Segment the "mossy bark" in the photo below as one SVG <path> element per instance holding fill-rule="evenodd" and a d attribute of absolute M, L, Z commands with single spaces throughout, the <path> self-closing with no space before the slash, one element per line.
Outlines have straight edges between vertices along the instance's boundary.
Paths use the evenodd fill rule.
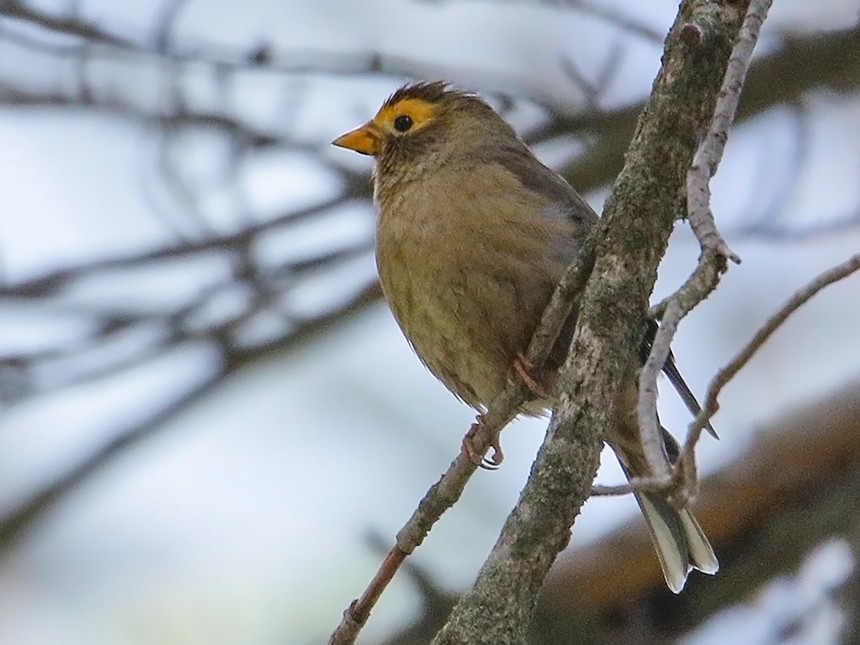
<path fill-rule="evenodd" d="M 731 52 L 747 7 L 747 2 L 692 0 L 684 2 L 666 41 L 662 67 L 636 129 L 624 166 L 605 208 L 594 271 L 582 297 L 579 318 L 570 353 L 559 380 L 559 403 L 525 489 L 471 590 L 456 605 L 447 623 L 432 642 L 436 645 L 479 644 L 503 645 L 524 643 L 540 586 L 556 556 L 570 542 L 570 528 L 588 496 L 599 462 L 600 449 L 622 378 L 637 350 L 648 300 L 674 224 L 685 211 L 685 176 L 709 124 Z"/>

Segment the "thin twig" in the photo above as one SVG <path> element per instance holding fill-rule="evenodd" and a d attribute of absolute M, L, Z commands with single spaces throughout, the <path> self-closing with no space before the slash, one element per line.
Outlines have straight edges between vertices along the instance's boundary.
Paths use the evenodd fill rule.
<path fill-rule="evenodd" d="M 730 127 L 736 112 L 739 98 L 761 26 L 768 13 L 772 0 L 752 0 L 732 51 L 708 131 L 697 151 L 687 175 L 687 203 L 688 219 L 702 249 L 696 268 L 681 288 L 661 304 L 663 309 L 661 323 L 640 376 L 638 412 L 643 448 L 650 467 L 656 477 L 664 476 L 669 470 L 656 411 L 657 391 L 657 378 L 668 357 L 671 343 L 681 320 L 717 287 L 721 274 L 727 269 L 727 259 L 739 264 L 740 258 L 733 253 L 717 229 L 710 206 L 710 180 L 716 172 L 723 154 Z M 701 26 L 692 24 L 682 31 L 682 38 L 686 33 L 692 47 L 706 37 Z"/>
<path fill-rule="evenodd" d="M 822 273 L 797 292 L 778 310 L 729 363 L 717 373 L 708 388 L 702 411 L 690 425 L 688 435 L 681 454 L 681 463 L 695 481 L 695 461 L 693 457 L 695 445 L 703 429 L 719 408 L 718 397 L 724 387 L 749 361 L 779 327 L 785 322 L 788 317 L 824 288 L 847 277 L 860 269 L 860 252 L 836 266 Z"/>
<path fill-rule="evenodd" d="M 688 217 L 691 227 L 703 249 L 714 248 L 719 254 L 739 264 L 741 259 L 733 253 L 717 230 L 710 204 L 710 179 L 715 175 L 723 155 L 729 131 L 737 110 L 737 106 L 761 27 L 768 13 L 772 0 L 753 0 L 750 4 L 737 40 L 731 54 L 722 87 L 715 106 L 714 113 L 707 135 L 698 149 L 687 175 L 687 203 Z"/>
<path fill-rule="evenodd" d="M 666 479 L 657 477 L 631 477 L 626 483 L 615 485 L 593 485 L 591 491 L 591 496 L 623 496 L 638 492 L 665 492 L 668 482 Z"/>
<path fill-rule="evenodd" d="M 437 482 L 429 489 L 413 514 L 397 534 L 396 541 L 366 589 L 344 612 L 342 620 L 328 641 L 329 645 L 347 645 L 354 642 L 380 596 L 407 556 L 420 545 L 441 515 L 457 501 L 478 465 L 461 452 Z M 576 296 L 581 292 L 593 266 L 596 244 L 600 230 L 588 238 L 575 262 L 566 270 L 545 310 L 524 357 L 524 364 L 530 368 L 538 368 L 543 365 L 554 345 L 571 311 Z M 491 402 L 486 413 L 479 416 L 478 427 L 472 439 L 475 450 L 483 455 L 503 429 L 516 415 L 530 392 L 520 379 L 509 378 L 504 391 Z"/>

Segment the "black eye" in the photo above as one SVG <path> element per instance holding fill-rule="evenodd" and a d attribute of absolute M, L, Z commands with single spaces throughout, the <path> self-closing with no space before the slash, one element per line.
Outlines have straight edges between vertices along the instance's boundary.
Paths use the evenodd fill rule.
<path fill-rule="evenodd" d="M 405 132 L 409 130 L 413 125 L 413 121 L 411 117 L 407 115 L 401 115 L 396 117 L 393 123 L 395 129 L 399 132 Z"/>

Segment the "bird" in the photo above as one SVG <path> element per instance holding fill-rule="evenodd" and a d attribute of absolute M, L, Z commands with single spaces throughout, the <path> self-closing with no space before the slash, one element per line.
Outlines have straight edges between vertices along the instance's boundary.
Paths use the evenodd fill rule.
<path fill-rule="evenodd" d="M 408 82 L 390 95 L 372 119 L 332 141 L 333 145 L 374 157 L 373 192 L 377 209 L 375 255 L 382 291 L 398 324 L 419 359 L 450 392 L 480 413 L 505 387 L 512 368 L 522 375 L 534 394 L 519 412 L 535 416 L 551 408 L 554 376 L 565 359 L 576 320 L 575 306 L 541 374 L 530 374 L 521 360 L 562 273 L 577 258 L 587 237 L 598 227 L 599 216 L 565 179 L 541 162 L 516 132 L 482 97 L 442 81 Z M 688 508 L 675 506 L 659 492 L 634 491 L 652 538 L 666 583 L 673 592 L 680 593 L 692 568 L 714 575 L 719 564 L 704 532 Z M 636 407 L 638 396 L 638 366 L 631 365 L 617 400 L 613 427 L 605 438 L 629 478 L 648 477 L 651 473 L 641 445 Z M 669 354 L 664 371 L 691 411 L 697 415 L 700 407 Z M 650 319 L 643 335 L 643 362 L 659 324 Z M 678 443 L 663 429 L 667 458 L 678 458 Z M 495 444 L 500 461 L 502 447 Z"/>

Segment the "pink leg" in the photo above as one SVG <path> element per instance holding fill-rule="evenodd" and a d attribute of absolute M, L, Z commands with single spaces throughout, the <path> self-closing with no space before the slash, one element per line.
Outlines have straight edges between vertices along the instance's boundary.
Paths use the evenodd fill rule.
<path fill-rule="evenodd" d="M 504 459 L 504 454 L 501 447 L 498 435 L 493 439 L 489 447 L 493 448 L 493 454 L 491 458 L 487 458 L 476 450 L 473 442 L 474 436 L 482 422 L 483 416 L 479 414 L 476 420 L 471 426 L 469 430 L 463 438 L 461 449 L 463 453 L 474 463 L 483 469 L 494 470 L 500 466 Z"/>
<path fill-rule="evenodd" d="M 540 399 L 546 399 L 551 398 L 552 394 L 548 386 L 532 375 L 534 368 L 526 362 L 522 355 L 517 355 L 512 364 L 512 371 L 517 374 L 526 386 L 534 395 Z"/>

